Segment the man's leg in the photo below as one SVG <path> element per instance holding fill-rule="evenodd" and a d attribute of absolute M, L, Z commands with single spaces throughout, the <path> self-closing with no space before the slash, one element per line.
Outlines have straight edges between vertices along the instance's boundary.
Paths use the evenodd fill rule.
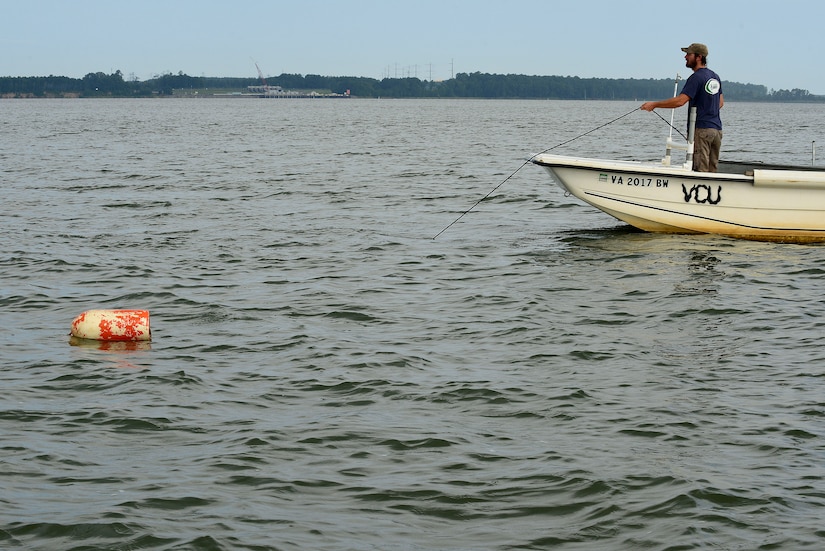
<path fill-rule="evenodd" d="M 700 172 L 710 172 L 710 152 L 711 144 L 707 139 L 706 129 L 702 128 L 696 128 L 694 137 L 693 170 Z"/>

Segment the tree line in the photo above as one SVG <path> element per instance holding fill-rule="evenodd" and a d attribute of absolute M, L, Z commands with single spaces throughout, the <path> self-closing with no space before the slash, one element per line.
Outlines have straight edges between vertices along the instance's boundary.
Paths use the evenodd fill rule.
<path fill-rule="evenodd" d="M 353 97 L 421 98 L 548 99 L 637 100 L 665 98 L 673 94 L 674 85 L 673 79 L 628 79 L 582 78 L 574 76 L 533 76 L 513 74 L 474 73 L 457 73 L 454 78 L 442 81 L 429 81 L 412 77 L 375 79 L 367 77 L 348 77 L 290 74 L 267 78 L 269 84 L 278 85 L 287 90 L 311 90 L 343 94 L 348 91 Z M 235 90 L 245 91 L 248 86 L 261 84 L 258 78 L 208 77 L 192 77 L 181 72 L 158 75 L 148 80 L 125 79 L 119 70 L 111 74 L 100 72 L 87 74 L 81 79 L 58 76 L 36 77 L 0 77 L 0 97 L 136 97 L 169 96 L 197 91 L 205 95 L 219 91 Z M 723 82 L 725 97 L 728 101 L 825 101 L 825 96 L 816 96 L 805 90 L 768 90 L 764 85 Z"/>

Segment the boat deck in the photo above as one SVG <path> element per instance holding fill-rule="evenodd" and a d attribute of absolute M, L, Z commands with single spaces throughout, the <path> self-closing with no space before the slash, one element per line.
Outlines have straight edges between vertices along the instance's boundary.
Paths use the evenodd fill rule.
<path fill-rule="evenodd" d="M 825 171 L 825 167 L 819 166 L 809 166 L 769 164 L 758 162 L 735 161 L 719 160 L 717 173 L 736 174 L 750 176 L 754 176 L 754 170 L 782 170 L 805 171 L 816 171 L 820 172 Z"/>

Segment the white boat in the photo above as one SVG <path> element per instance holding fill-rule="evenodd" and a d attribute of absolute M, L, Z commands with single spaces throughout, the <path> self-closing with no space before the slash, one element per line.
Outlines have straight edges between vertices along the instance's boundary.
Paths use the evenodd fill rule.
<path fill-rule="evenodd" d="M 533 157 L 531 162 L 546 169 L 557 183 L 568 193 L 616 218 L 642 230 L 653 232 L 715 234 L 746 239 L 783 242 L 812 242 L 825 241 L 825 168 L 796 167 L 720 161 L 718 173 L 696 172 L 692 170 L 693 134 L 691 129 L 686 144 L 675 144 L 669 137 L 666 157 L 658 162 L 644 162 L 583 158 L 550 154 L 540 154 Z M 683 165 L 672 165 L 670 151 L 673 147 L 687 150 L 686 161 Z"/>

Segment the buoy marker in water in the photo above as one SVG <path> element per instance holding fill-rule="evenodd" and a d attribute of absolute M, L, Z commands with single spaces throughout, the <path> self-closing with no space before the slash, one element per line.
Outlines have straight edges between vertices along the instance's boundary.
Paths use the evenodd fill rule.
<path fill-rule="evenodd" d="M 145 310 L 123 309 L 101 310 L 89 310 L 82 313 L 73 320 L 71 327 L 71 336 L 84 339 L 103 341 L 151 341 L 151 334 L 149 320 L 149 312 Z"/>

